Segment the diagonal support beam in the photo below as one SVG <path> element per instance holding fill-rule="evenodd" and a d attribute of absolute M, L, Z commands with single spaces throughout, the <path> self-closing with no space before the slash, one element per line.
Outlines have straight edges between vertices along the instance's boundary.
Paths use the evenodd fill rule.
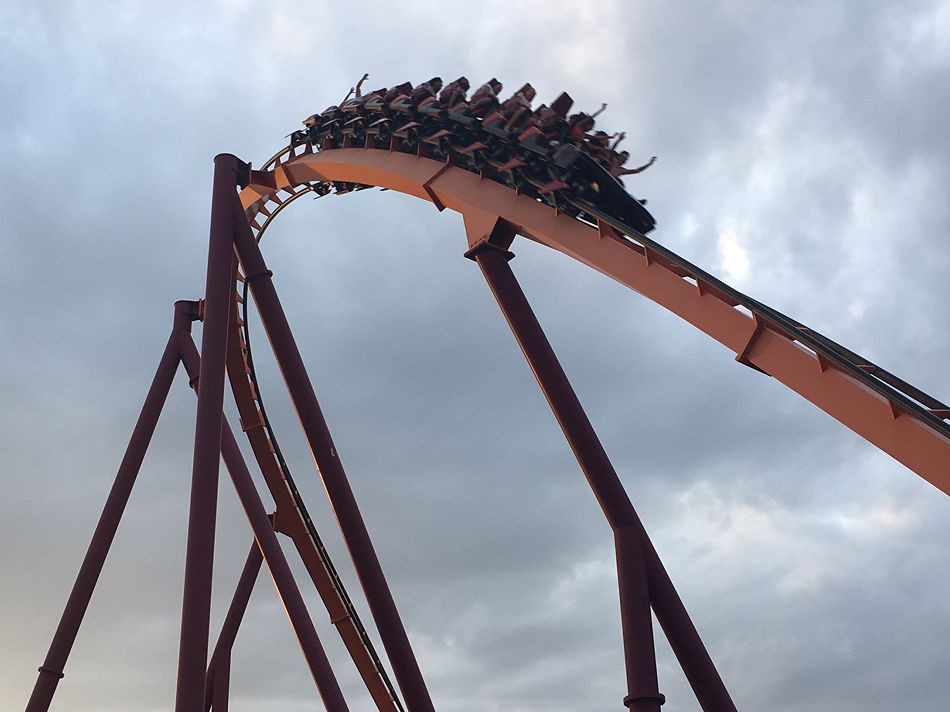
<path fill-rule="evenodd" d="M 432 702 L 378 558 L 327 425 L 292 332 L 274 286 L 271 273 L 253 236 L 240 202 L 234 202 L 234 220 L 237 226 L 235 245 L 261 318 L 326 490 L 381 638 L 409 712 L 435 712 Z"/>
<path fill-rule="evenodd" d="M 47 712 L 59 681 L 64 675 L 64 668 L 108 554 L 175 375 L 179 366 L 178 333 L 190 328 L 192 302 L 176 302 L 174 326 L 118 470 L 112 487 L 72 589 L 26 708 L 26 712 Z"/>
<path fill-rule="evenodd" d="M 289 619 L 327 712 L 348 712 L 348 708 L 288 563 L 259 494 L 229 425 L 224 420 L 221 435 L 221 454 L 257 542 Z M 189 335 L 182 335 L 180 347 L 182 363 L 192 379 L 199 373 L 200 361 L 196 346 Z"/>
<path fill-rule="evenodd" d="M 239 628 L 244 616 L 263 561 L 259 545 L 256 540 L 251 543 L 250 550 L 239 578 L 208 667 L 206 682 L 205 711 L 211 709 L 213 701 L 216 711 L 226 710 L 231 653 Z"/>
<path fill-rule="evenodd" d="M 648 591 L 651 604 L 704 712 L 735 712 L 735 707 L 713 663 L 654 548 L 622 484 L 508 263 L 514 255 L 506 250 L 515 234 L 502 223 L 495 232 L 465 255 L 476 261 L 524 354 L 612 529 L 616 532 L 630 528 L 623 536 L 624 545 L 618 549 L 618 559 L 630 557 L 632 539 L 639 539 L 648 580 Z M 655 679 L 655 654 L 652 641 L 640 634 L 644 627 L 642 610 L 630 610 L 623 618 L 627 677 L 632 682 Z M 663 697 L 654 689 L 628 689 L 627 702 L 642 703 L 634 711 L 658 710 Z M 626 589 L 634 591 L 643 584 L 628 580 Z M 638 595 L 625 597 L 627 601 L 637 600 Z"/>
<path fill-rule="evenodd" d="M 403 712 L 402 705 L 366 631 L 326 550 L 293 479 L 283 460 L 279 446 L 265 426 L 264 405 L 249 374 L 251 369 L 250 344 L 246 345 L 242 334 L 237 330 L 229 340 L 228 372 L 241 423 L 261 472 L 276 506 L 274 523 L 277 532 L 290 537 L 323 602 L 330 620 L 337 630 L 369 693 L 378 712 Z"/>

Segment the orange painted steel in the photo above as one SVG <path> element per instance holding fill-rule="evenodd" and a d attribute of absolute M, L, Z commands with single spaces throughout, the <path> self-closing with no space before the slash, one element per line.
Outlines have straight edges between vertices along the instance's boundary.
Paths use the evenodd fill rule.
<path fill-rule="evenodd" d="M 308 149 L 277 158 L 271 171 L 255 172 L 254 181 L 241 191 L 241 200 L 251 220 L 268 213 L 270 201 L 307 183 L 336 181 L 382 187 L 432 202 L 440 210 L 449 209 L 462 214 L 470 247 L 485 239 L 500 220 L 515 226 L 517 233 L 561 252 L 631 288 L 684 319 L 734 352 L 738 360 L 775 378 L 946 493 L 950 494 L 950 439 L 936 427 L 902 407 L 900 395 L 891 396 L 860 381 L 843 368 L 790 337 L 770 321 L 741 311 L 726 290 L 701 278 L 690 278 L 687 270 L 655 249 L 653 240 L 621 237 L 612 227 L 589 225 L 502 185 L 456 166 L 409 154 L 376 149 L 346 148 L 314 152 Z"/>
<path fill-rule="evenodd" d="M 379 712 L 397 712 L 398 704 L 382 675 L 381 667 L 370 651 L 358 622 L 351 616 L 345 601 L 345 594 L 340 588 L 307 524 L 307 515 L 299 508 L 290 484 L 284 476 L 273 445 L 267 433 L 263 416 L 258 406 L 256 390 L 247 378 L 250 372 L 239 315 L 235 309 L 232 315 L 237 328 L 229 340 L 227 370 L 238 410 L 241 426 L 248 438 L 254 455 L 276 504 L 274 528 L 291 538 L 323 602 L 332 623 L 336 628 Z"/>

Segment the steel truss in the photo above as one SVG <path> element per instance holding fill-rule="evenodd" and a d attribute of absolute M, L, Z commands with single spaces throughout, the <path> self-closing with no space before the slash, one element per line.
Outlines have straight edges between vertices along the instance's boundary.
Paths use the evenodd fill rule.
<path fill-rule="evenodd" d="M 593 225 L 452 163 L 451 155 L 442 164 L 422 154 L 344 145 L 340 148 L 282 152 L 260 172 L 227 153 L 216 157 L 205 300 L 177 302 L 171 334 L 27 707 L 27 712 L 48 711 L 179 364 L 198 394 L 175 712 L 227 710 L 231 649 L 261 565 L 267 566 L 327 711 L 347 712 L 347 705 L 276 535 L 285 534 L 292 541 L 379 712 L 434 712 L 434 707 L 388 585 L 258 243 L 261 233 L 280 210 L 307 192 L 381 185 L 462 213 L 469 247 L 466 256 L 476 262 L 513 332 L 613 532 L 616 553 L 627 689 L 622 703 L 634 712 L 658 712 L 665 699 L 658 687 L 652 620 L 656 616 L 704 712 L 735 712 L 733 702 L 620 481 L 510 267 L 512 241 L 518 234 L 551 246 L 620 281 L 671 310 L 735 351 L 737 360 L 776 377 L 945 491 L 949 491 L 947 407 L 842 347 L 737 292 L 648 239 L 588 210 L 597 219 Z M 261 402 L 238 304 L 252 294 L 396 679 L 394 687 L 324 547 L 277 446 Z M 223 459 L 255 538 L 209 662 L 211 590 L 219 462 Z M 226 375 L 237 402 L 241 423 L 277 509 L 269 516 L 223 412 Z M 204 321 L 200 354 L 190 335 L 194 320 Z M 244 299 L 234 289 L 243 282 Z"/>
<path fill-rule="evenodd" d="M 223 415 L 225 377 L 230 356 L 233 380 L 240 343 L 234 336 L 238 320 L 234 288 L 240 262 L 243 282 L 250 288 L 306 436 L 408 711 L 434 712 L 434 708 L 387 583 L 267 267 L 236 190 L 247 181 L 249 167 L 227 154 L 216 157 L 206 289 L 204 302 L 177 301 L 172 332 L 107 501 L 26 708 L 27 712 L 48 710 L 122 516 L 178 366 L 182 364 L 198 397 L 181 626 L 176 712 L 224 711 L 228 705 L 231 650 L 261 565 L 266 563 L 326 710 L 348 712 L 348 707 L 276 535 L 283 529 L 310 555 L 316 547 L 309 528 L 299 526 L 300 509 L 288 489 L 276 489 L 277 512 L 268 515 L 234 436 Z M 736 710 L 639 519 L 507 263 L 514 230 L 500 222 L 488 238 L 465 254 L 478 264 L 524 352 L 615 534 L 628 689 L 623 703 L 634 712 L 658 712 L 665 699 L 658 689 L 651 614 L 652 606 L 704 710 L 722 712 Z M 211 591 L 219 462 L 223 459 L 255 537 L 209 663 Z M 377 655 L 360 655 L 348 628 L 339 629 L 380 711 L 403 706 L 392 690 Z M 350 602 L 337 578 L 332 583 L 340 596 L 324 596 L 330 614 L 341 600 Z M 327 557 L 303 556 L 309 570 L 326 571 Z M 201 354 L 191 337 L 192 321 L 203 320 Z M 242 428 L 249 433 L 263 430 L 262 418 L 248 422 L 242 411 Z M 326 582 L 314 575 L 318 588 Z"/>

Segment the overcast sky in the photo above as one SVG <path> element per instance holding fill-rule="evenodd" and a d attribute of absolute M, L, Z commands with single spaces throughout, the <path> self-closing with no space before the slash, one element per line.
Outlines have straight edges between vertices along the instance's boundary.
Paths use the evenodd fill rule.
<path fill-rule="evenodd" d="M 567 89 L 583 109 L 609 102 L 601 126 L 626 131 L 634 162 L 658 155 L 656 166 L 627 182 L 658 218 L 655 239 L 731 283 L 946 400 L 950 250 L 950 2 L 542 1 L 458 3 L 255 3 L 0 2 L 0 186 L 4 200 L 0 253 L 4 347 L 0 372 L 0 708 L 24 707 L 170 329 L 173 301 L 202 296 L 213 155 L 229 151 L 260 165 L 307 116 L 336 102 L 364 71 L 372 87 L 464 74 L 476 85 L 495 75 L 511 90 L 530 80 L 544 101 Z M 476 266 L 465 259 L 461 218 L 399 194 L 370 191 L 297 203 L 268 230 L 264 250 L 439 712 L 620 710 L 625 691 L 612 541 L 608 528 Z M 780 384 L 735 362 L 731 353 L 653 303 L 550 250 L 519 239 L 513 265 L 740 710 L 865 712 L 945 710 L 950 694 L 950 499 Z M 173 703 L 195 400 L 180 375 L 52 707 L 53 711 L 169 710 Z M 232 710 L 322 710 L 269 579 L 261 577 L 233 655 Z M 282 445 L 334 559 L 368 617 L 316 473 L 255 322 L 264 390 Z M 251 538 L 229 483 L 220 495 L 213 630 L 217 631 Z M 299 580 L 354 712 L 371 707 L 314 591 Z M 662 636 L 658 636 L 660 684 L 670 712 L 699 710 Z"/>

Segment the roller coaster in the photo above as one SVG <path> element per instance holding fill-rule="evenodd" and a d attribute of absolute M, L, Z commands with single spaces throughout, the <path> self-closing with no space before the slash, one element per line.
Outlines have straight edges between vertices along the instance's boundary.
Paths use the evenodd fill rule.
<path fill-rule="evenodd" d="M 778 380 L 944 492 L 950 494 L 950 407 L 827 337 L 736 290 L 647 236 L 656 223 L 641 201 L 629 196 L 609 165 L 563 131 L 571 99 L 562 94 L 539 122 L 519 124 L 497 106 L 479 107 L 462 97 L 446 103 L 407 84 L 350 98 L 308 118 L 286 145 L 258 169 L 226 153 L 216 157 L 205 299 L 177 302 L 171 335 L 26 710 L 46 712 L 57 687 L 177 369 L 182 364 L 198 397 L 176 700 L 176 712 L 222 711 L 228 708 L 231 650 L 255 580 L 266 563 L 327 712 L 349 710 L 277 537 L 290 537 L 378 712 L 435 712 L 431 699 L 260 248 L 266 229 L 283 210 L 304 195 L 326 196 L 380 188 L 400 192 L 462 214 L 467 241 L 465 256 L 477 264 L 518 342 L 612 530 L 615 541 L 627 690 L 622 703 L 633 712 L 658 712 L 666 697 L 659 690 L 652 622 L 655 615 L 704 712 L 734 712 L 733 701 L 511 269 L 512 247 L 518 237 L 552 248 L 613 279 L 676 314 L 729 349 L 739 363 Z M 248 303 L 253 298 L 352 560 L 392 673 L 387 668 L 329 556 L 282 452 L 265 408 L 251 348 Z M 215 646 L 210 647 L 211 578 L 219 463 L 223 458 L 255 538 Z M 266 508 L 222 411 L 227 377 L 244 431 L 275 507 Z M 191 325 L 203 321 L 200 353 L 191 336 Z"/>

